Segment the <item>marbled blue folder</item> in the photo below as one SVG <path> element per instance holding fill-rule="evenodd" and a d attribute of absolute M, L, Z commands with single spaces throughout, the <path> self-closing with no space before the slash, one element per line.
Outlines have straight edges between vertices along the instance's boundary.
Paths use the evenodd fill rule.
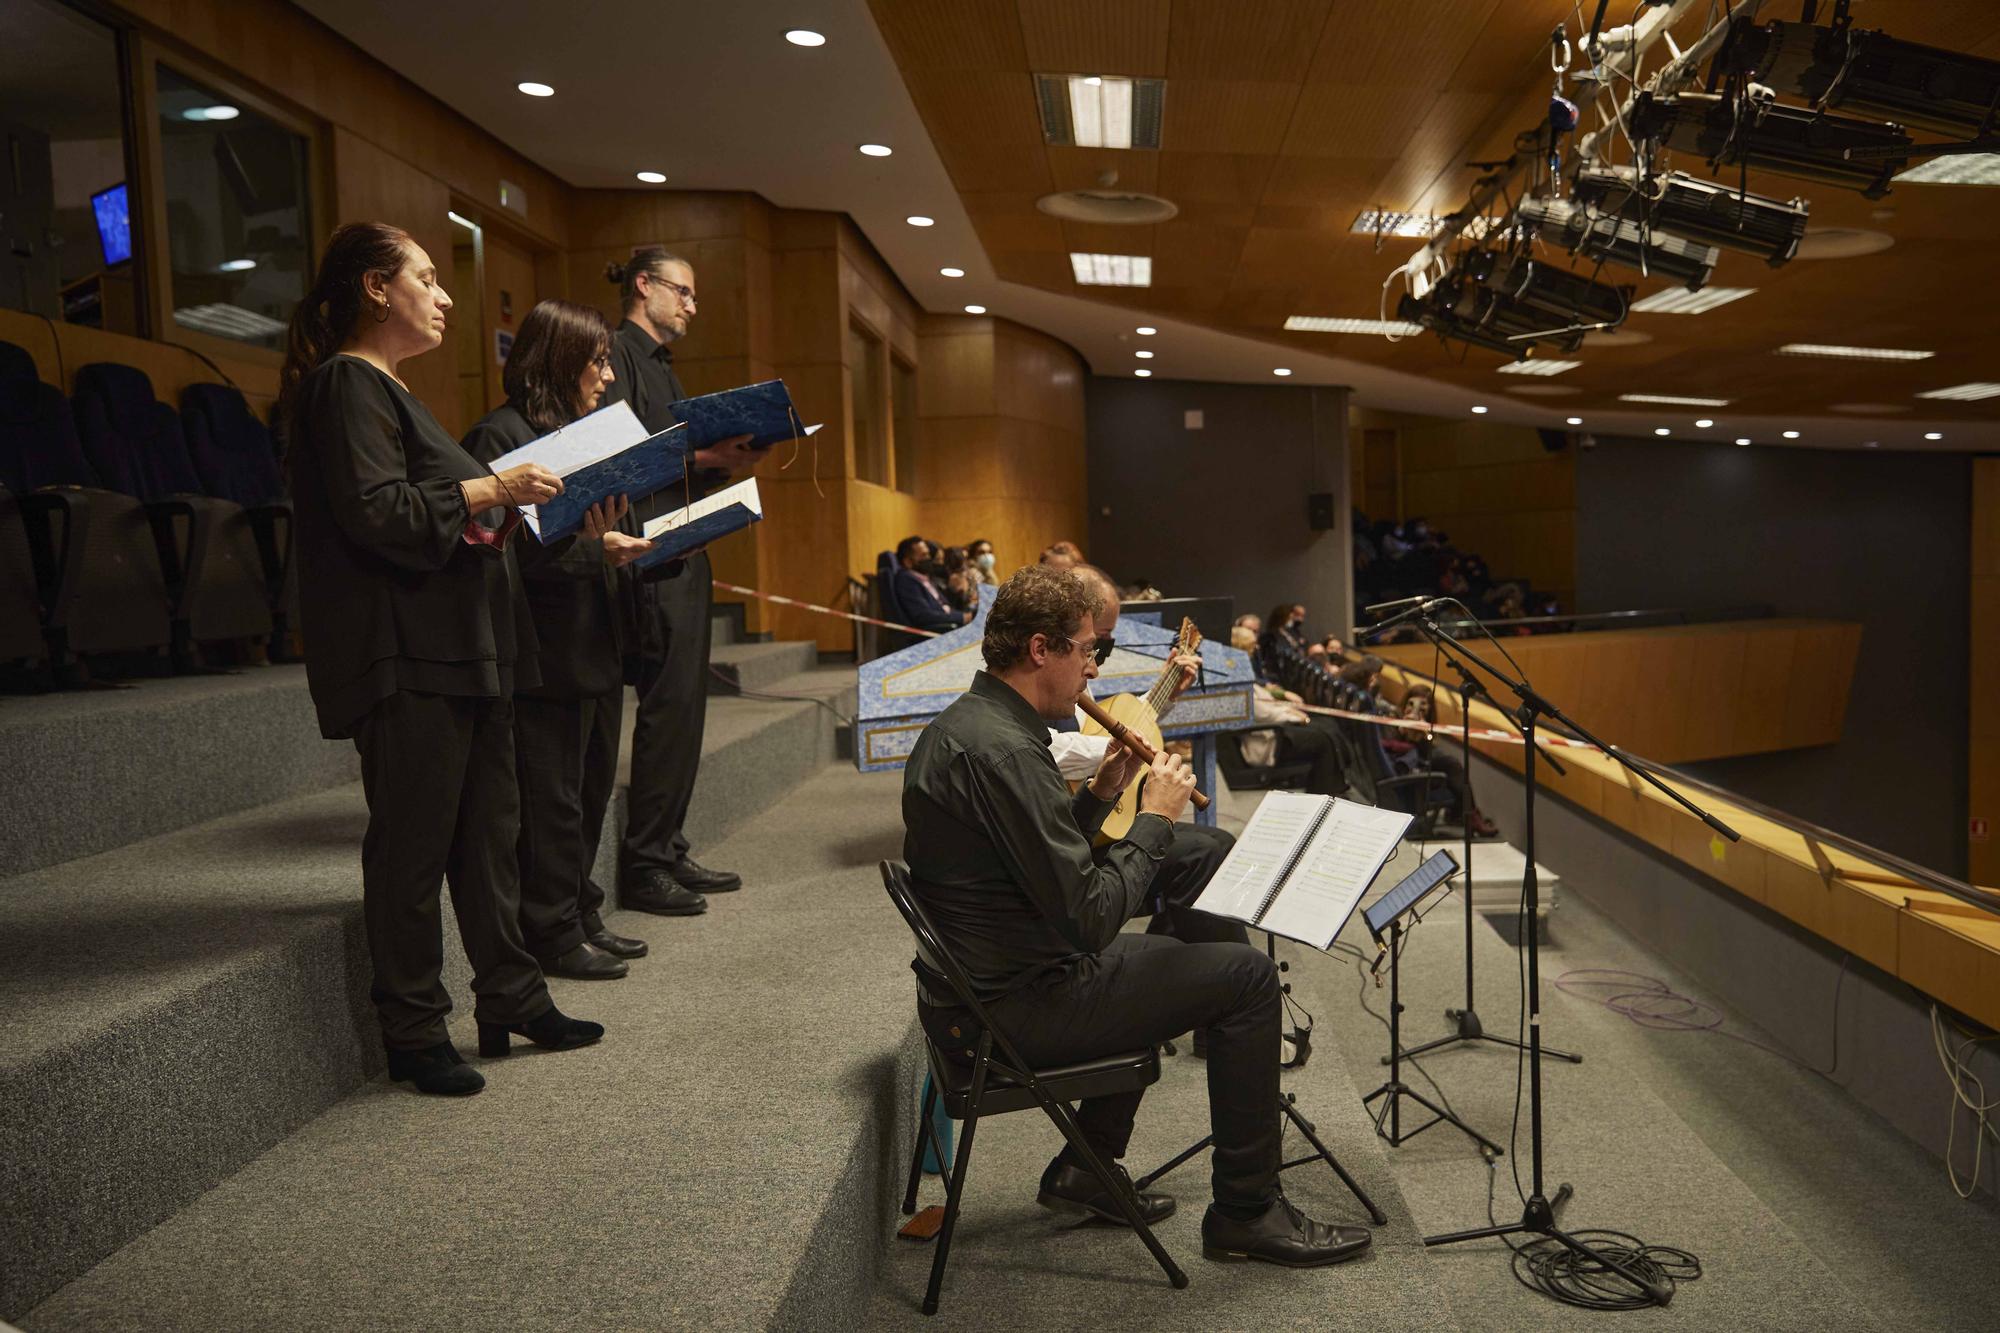
<path fill-rule="evenodd" d="M 537 506 L 537 536 L 542 543 L 551 544 L 581 529 L 585 511 L 594 504 L 613 496 L 628 496 L 635 503 L 682 480 L 689 450 L 686 427 L 677 425 L 609 457 L 563 476 L 564 492 Z"/>
<path fill-rule="evenodd" d="M 802 425 L 782 379 L 775 379 L 675 402 L 672 410 L 688 429 L 691 449 L 707 448 L 722 440 L 742 435 L 752 436 L 751 447 L 759 449 L 812 434 L 820 427 Z"/>
<path fill-rule="evenodd" d="M 749 478 L 717 492 L 683 509 L 659 517 L 645 524 L 645 533 L 654 543 L 653 549 L 633 562 L 636 567 L 645 568 L 673 559 L 762 520 L 762 506 L 755 479 Z"/>

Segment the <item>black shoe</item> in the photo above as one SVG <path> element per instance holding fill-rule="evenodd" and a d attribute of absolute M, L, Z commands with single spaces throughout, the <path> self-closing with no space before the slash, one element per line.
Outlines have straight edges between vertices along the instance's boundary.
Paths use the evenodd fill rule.
<path fill-rule="evenodd" d="M 1119 1225 L 1129 1225 L 1125 1214 L 1097 1177 L 1084 1167 L 1067 1164 L 1060 1156 L 1045 1170 L 1037 1200 L 1040 1205 L 1055 1211 L 1091 1215 Z M 1177 1205 L 1173 1196 L 1163 1193 L 1136 1192 L 1138 1213 L 1148 1226 L 1156 1225 L 1173 1214 Z M 1109 1164 L 1111 1171 L 1130 1188 L 1131 1180 L 1123 1166 L 1114 1161 Z"/>
<path fill-rule="evenodd" d="M 589 980 L 614 979 L 625 977 L 628 971 L 627 964 L 619 958 L 586 940 L 552 959 L 542 960 L 542 971 L 549 976 Z"/>
<path fill-rule="evenodd" d="M 689 858 L 684 858 L 667 871 L 676 882 L 693 891 L 706 894 L 736 891 L 742 887 L 741 877 L 733 872 L 711 870 L 701 866 Z"/>
<path fill-rule="evenodd" d="M 620 895 L 620 906 L 660 915 L 689 916 L 705 913 L 707 905 L 706 898 L 675 881 L 673 877 L 661 871 L 645 873 L 638 883 L 627 888 Z"/>
<path fill-rule="evenodd" d="M 647 956 L 648 946 L 645 941 L 615 934 L 600 926 L 594 930 L 586 930 L 586 940 L 598 949 L 621 959 L 634 959 Z"/>
<path fill-rule="evenodd" d="M 538 1046 L 553 1050 L 565 1050 L 595 1043 L 601 1039 L 605 1030 L 601 1024 L 566 1017 L 553 1004 L 540 1015 L 523 1023 L 492 1023 L 482 1020 L 478 1024 L 480 1054 L 485 1057 L 508 1056 L 510 1049 L 510 1034 L 522 1035 Z"/>
<path fill-rule="evenodd" d="M 1326 1224 L 1310 1218 L 1280 1194 L 1261 1217 L 1250 1222 L 1228 1218 L 1211 1205 L 1202 1221 L 1203 1257 L 1224 1262 L 1255 1260 L 1296 1268 L 1325 1266 L 1355 1258 L 1368 1249 L 1373 1238 L 1367 1229 Z"/>
<path fill-rule="evenodd" d="M 418 1092 L 447 1096 L 467 1096 L 480 1092 L 486 1084 L 483 1076 L 466 1064 L 454 1045 L 448 1040 L 421 1050 L 387 1049 L 388 1069 L 392 1081 L 411 1081 Z"/>

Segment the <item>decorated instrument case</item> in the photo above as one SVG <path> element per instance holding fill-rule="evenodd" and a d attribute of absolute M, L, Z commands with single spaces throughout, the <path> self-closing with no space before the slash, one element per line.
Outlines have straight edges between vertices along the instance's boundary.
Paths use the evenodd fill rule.
<path fill-rule="evenodd" d="M 979 610 L 970 624 L 860 665 L 855 738 L 856 764 L 863 772 L 901 769 L 926 724 L 965 691 L 984 664 L 981 652 L 985 620 L 997 589 L 981 586 Z M 1198 785 L 1212 794 L 1215 788 L 1214 736 L 1254 726 L 1252 695 L 1254 676 L 1247 653 L 1205 638 L 1199 649 L 1204 671 L 1161 721 L 1165 740 L 1192 740 Z M 1143 694 L 1153 686 L 1176 640 L 1176 632 L 1158 625 L 1159 614 L 1136 602 L 1121 616 L 1114 633 L 1118 645 L 1089 690 L 1098 699 L 1121 693 Z M 1196 816 L 1201 823 L 1213 823 L 1215 807 Z"/>

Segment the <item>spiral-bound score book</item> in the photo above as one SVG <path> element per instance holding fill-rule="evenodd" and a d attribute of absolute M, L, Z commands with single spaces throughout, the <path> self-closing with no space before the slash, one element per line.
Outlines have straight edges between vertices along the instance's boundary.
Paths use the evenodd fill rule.
<path fill-rule="evenodd" d="M 1286 792 L 1268 794 L 1194 905 L 1197 910 L 1241 922 L 1322 950 L 1329 948 L 1365 892 L 1394 853 L 1412 817 L 1404 813 L 1371 807 L 1332 797 Z"/>

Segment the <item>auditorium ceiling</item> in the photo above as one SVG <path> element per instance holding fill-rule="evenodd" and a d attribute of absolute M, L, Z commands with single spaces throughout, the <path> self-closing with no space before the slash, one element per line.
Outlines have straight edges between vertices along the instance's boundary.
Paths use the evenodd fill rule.
<path fill-rule="evenodd" d="M 1749 174 L 1751 191 L 1811 200 L 1813 229 L 1872 233 L 1893 243 L 1855 258 L 1798 259 L 1779 270 L 1726 251 L 1711 283 L 1756 292 L 1702 315 L 1633 313 L 1619 335 L 1583 349 L 1578 367 L 1554 377 L 1502 374 L 1497 354 L 1444 347 L 1434 338 L 1285 332 L 1289 315 L 1378 318 L 1387 277 L 1422 241 L 1352 233 L 1364 208 L 1448 213 L 1461 203 L 1479 171 L 1540 119 L 1550 90 L 1549 31 L 1563 21 L 1574 38 L 1588 22 L 1572 0 L 831 0 L 785 7 L 602 0 L 587 36 L 555 7 L 526 7 L 506 26 L 475 0 L 439 0 L 415 10 L 377 0 L 300 0 L 305 8 L 575 185 L 631 187 L 633 169 L 659 169 L 671 188 L 751 188 L 782 205 L 848 211 L 927 309 L 950 312 L 972 302 L 1070 340 L 1099 373 L 1269 382 L 1280 366 L 1298 383 L 1348 383 L 1364 404 L 1450 414 L 1485 405 L 1495 417 L 1546 426 L 1580 415 L 1591 429 L 1768 437 L 1798 428 L 1804 445 L 1963 449 L 2000 447 L 1992 403 L 1918 400 L 1917 392 L 1998 378 L 1986 296 L 2000 279 L 2000 188 L 1903 184 L 1878 202 L 1830 185 Z M 1044 143 L 1034 74 L 1138 75 L 1165 79 L 1159 150 L 1084 149 Z M 1856 23 L 1912 40 L 2000 59 L 2000 6 L 1989 0 L 1857 0 Z M 1036 207 L 1045 194 L 1106 185 L 1170 199 L 1175 217 L 1138 227 L 1059 221 Z M 1149 287 L 1083 286 L 1074 279 L 1071 252 L 1148 256 Z M 1922 361 L 1840 361 L 1775 355 L 1788 342 L 1932 350 Z M 1628 392 L 1728 400 L 1722 409 L 1636 408 L 1617 399 Z M 804 51 L 781 41 L 793 24 L 825 32 L 826 46 Z M 511 85 L 529 77 L 558 85 L 556 99 L 523 99 Z M 1640 298 L 1669 284 L 1607 267 L 1604 280 L 1637 283 Z M 1699 4 L 1677 37 L 1691 42 L 1708 7 Z M 891 159 L 859 157 L 862 142 L 892 144 Z M 1780 0 L 1764 16 L 1797 19 L 1796 0 Z M 1614 2 L 1608 23 L 1628 20 L 1632 5 Z"/>

